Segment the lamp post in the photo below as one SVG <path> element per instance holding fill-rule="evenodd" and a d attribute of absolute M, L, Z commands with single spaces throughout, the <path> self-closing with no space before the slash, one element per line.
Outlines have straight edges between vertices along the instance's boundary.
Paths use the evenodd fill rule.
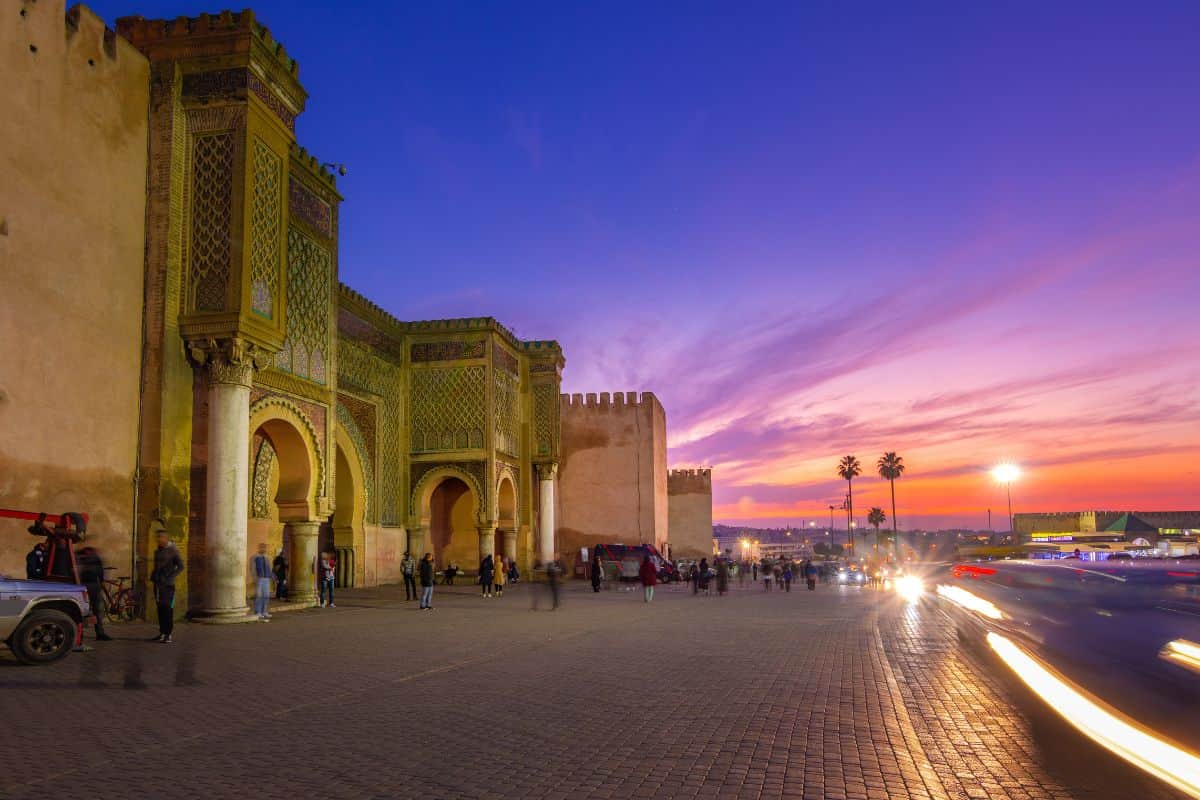
<path fill-rule="evenodd" d="M 1008 508 L 1008 515 L 1010 530 L 1010 534 L 1015 544 L 1016 540 L 1015 526 L 1012 508 L 1011 491 L 1011 483 L 1020 476 L 1020 471 L 1019 467 L 1011 463 L 1003 463 L 996 466 L 992 471 L 993 478 L 998 482 L 1003 483 L 1006 488 Z"/>

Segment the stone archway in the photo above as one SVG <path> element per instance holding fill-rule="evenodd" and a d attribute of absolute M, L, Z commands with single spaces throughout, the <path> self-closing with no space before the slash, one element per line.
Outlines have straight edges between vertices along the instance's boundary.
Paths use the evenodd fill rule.
<path fill-rule="evenodd" d="M 266 543 L 272 553 L 282 549 L 289 563 L 288 597 L 295 602 L 311 603 L 316 599 L 315 568 L 319 522 L 316 518 L 317 498 L 323 472 L 320 450 L 311 422 L 294 406 L 281 398 L 267 397 L 252 406 L 250 424 L 252 442 L 261 442 L 258 450 L 251 454 L 253 471 L 251 512 L 254 516 L 265 515 L 268 523 Z M 261 539 L 247 543 L 249 553 L 257 550 Z M 248 570 L 242 569 L 242 580 L 246 580 Z"/>
<path fill-rule="evenodd" d="M 475 572 L 485 552 L 492 553 L 491 528 L 481 524 L 483 500 L 478 484 L 470 474 L 456 467 L 447 465 L 435 468 L 423 476 L 413 493 L 413 508 L 417 517 L 416 524 L 410 527 L 410 549 L 418 559 L 428 552 L 433 554 L 436 566 L 440 571 L 451 561 L 467 572 Z"/>
<path fill-rule="evenodd" d="M 510 562 L 517 559 L 517 540 L 518 522 L 516 485 L 510 472 L 503 471 L 497 484 L 496 493 L 497 508 L 495 517 L 497 521 L 495 540 L 495 553 L 502 553 Z"/>
<path fill-rule="evenodd" d="M 363 466 L 357 449 L 345 431 L 339 427 L 336 432 L 335 474 L 335 509 L 332 520 L 334 546 L 340 550 L 348 549 L 354 554 L 353 577 L 355 583 L 360 583 L 364 572 L 365 544 L 366 482 Z"/>

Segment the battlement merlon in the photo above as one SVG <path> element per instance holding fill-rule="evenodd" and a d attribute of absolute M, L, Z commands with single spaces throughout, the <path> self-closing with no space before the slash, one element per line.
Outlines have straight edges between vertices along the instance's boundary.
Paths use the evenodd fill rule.
<path fill-rule="evenodd" d="M 147 73 L 146 60 L 131 44 L 125 41 L 98 16 L 85 6 L 76 4 L 64 12 L 62 2 L 40 3 L 23 0 L 18 4 L 27 42 L 43 59 L 64 57 L 68 67 L 88 72 L 93 77 L 104 75 L 103 80 L 110 81 L 113 77 L 113 68 L 118 73 L 130 72 L 140 76 Z"/>
<path fill-rule="evenodd" d="M 266 26 L 256 20 L 254 11 L 247 9 L 239 12 L 224 10 L 217 14 L 202 14 L 196 17 L 181 16 L 174 19 L 146 19 L 140 16 L 121 17 L 117 21 L 117 33 L 132 44 L 152 61 L 180 61 L 184 66 L 184 73 L 215 72 L 227 69 L 245 68 L 286 103 L 293 117 L 304 110 L 308 95 L 299 81 L 299 67 L 297 61 L 288 55 L 283 45 L 275 40 Z"/>
<path fill-rule="evenodd" d="M 591 409 L 600 410 L 634 408 L 644 406 L 656 406 L 661 409 L 661 403 L 653 392 L 625 392 L 577 393 L 560 395 L 560 404 L 565 409 Z"/>
<path fill-rule="evenodd" d="M 710 468 L 699 468 L 695 469 L 673 469 L 668 472 L 668 493 L 676 495 L 681 494 L 711 494 L 712 489 Z"/>
<path fill-rule="evenodd" d="M 319 159 L 297 144 L 293 143 L 290 146 L 290 155 L 294 163 L 300 166 L 317 181 L 331 191 L 333 197 L 325 199 L 339 203 L 345 200 L 336 189 L 336 176 L 321 163 Z"/>

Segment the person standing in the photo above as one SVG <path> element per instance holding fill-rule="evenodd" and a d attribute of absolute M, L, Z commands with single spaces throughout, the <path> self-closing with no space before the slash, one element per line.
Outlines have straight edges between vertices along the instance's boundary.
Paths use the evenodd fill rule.
<path fill-rule="evenodd" d="M 257 553 L 253 560 L 253 566 L 256 580 L 255 613 L 258 620 L 264 622 L 268 621 L 271 617 L 268 610 L 271 593 L 271 583 L 273 572 L 267 557 L 267 543 L 260 543 Z"/>
<path fill-rule="evenodd" d="M 479 582 L 481 586 L 481 597 L 491 597 L 492 593 L 494 573 L 494 563 L 492 555 L 488 553 L 481 561 L 479 569 Z"/>
<path fill-rule="evenodd" d="M 783 563 L 782 577 L 785 591 L 790 593 L 790 588 L 793 578 L 793 565 L 790 558 Z"/>
<path fill-rule="evenodd" d="M 160 530 L 157 535 L 157 548 L 154 555 L 154 567 L 150 577 L 154 587 L 160 635 L 154 640 L 163 643 L 173 643 L 173 610 L 175 595 L 175 582 L 177 577 L 184 569 L 184 563 L 176 547 L 164 530 Z"/>
<path fill-rule="evenodd" d="M 772 570 L 768 561 L 764 559 L 760 568 L 760 574 L 762 578 L 764 586 L 764 591 L 770 591 L 773 580 Z"/>
<path fill-rule="evenodd" d="M 515 557 L 514 559 L 509 560 L 508 583 L 513 584 L 519 582 L 520 576 Z"/>
<path fill-rule="evenodd" d="M 654 588 L 657 582 L 657 570 L 650 558 L 649 554 L 646 554 L 639 569 L 639 577 L 643 587 L 644 595 L 644 602 L 648 603 L 652 601 L 654 592 Z"/>
<path fill-rule="evenodd" d="M 594 593 L 599 593 L 603 577 L 603 568 L 599 553 L 598 552 L 593 555 L 591 566 L 591 573 L 590 577 L 591 583 Z"/>
<path fill-rule="evenodd" d="M 418 597 L 416 582 L 416 574 L 417 564 L 410 552 L 406 551 L 401 564 L 407 602 Z"/>
<path fill-rule="evenodd" d="M 495 595 L 498 599 L 503 596 L 504 587 L 507 579 L 505 558 L 500 555 L 495 562 L 493 582 L 494 586 Z"/>
<path fill-rule="evenodd" d="M 277 600 L 286 600 L 287 584 L 288 563 L 283 551 L 281 548 L 273 562 L 272 566 L 276 584 L 276 590 L 275 595 Z"/>
<path fill-rule="evenodd" d="M 711 576 L 711 571 L 706 558 L 702 558 L 698 570 L 699 589 L 707 595 L 709 592 L 709 588 Z"/>
<path fill-rule="evenodd" d="M 87 590 L 92 613 L 95 620 L 94 626 L 95 638 L 99 641 L 108 641 L 112 638 L 105 633 L 103 623 L 106 610 L 105 605 L 105 599 L 101 586 L 104 575 L 104 567 L 98 551 L 93 547 L 89 546 L 81 549 L 77 554 L 77 563 L 79 570 L 81 582 Z"/>
<path fill-rule="evenodd" d="M 42 580 L 45 576 L 46 554 L 46 547 L 44 542 L 37 542 L 31 551 L 26 555 L 26 567 L 27 579 L 32 580 Z"/>
<path fill-rule="evenodd" d="M 432 553 L 426 553 L 419 565 L 419 577 L 421 589 L 420 602 L 420 610 L 432 610 L 432 596 L 434 584 L 435 570 Z"/>
<path fill-rule="evenodd" d="M 804 570 L 807 583 L 807 588 L 811 591 L 815 590 L 818 576 L 818 567 L 810 560 L 806 562 Z"/>
<path fill-rule="evenodd" d="M 334 590 L 336 578 L 336 557 L 332 552 L 324 551 L 320 556 L 318 565 L 319 599 L 321 607 L 335 608 L 334 597 Z M 328 599 L 326 602 L 326 594 L 328 594 Z"/>
<path fill-rule="evenodd" d="M 759 566 L 757 561 L 752 563 L 752 568 L 753 580 L 756 582 L 758 579 L 758 574 Z"/>
<path fill-rule="evenodd" d="M 695 563 L 693 563 L 690 568 L 689 573 L 689 579 L 692 584 L 693 593 L 694 595 L 698 594 L 700 585 L 700 573 L 699 566 Z"/>

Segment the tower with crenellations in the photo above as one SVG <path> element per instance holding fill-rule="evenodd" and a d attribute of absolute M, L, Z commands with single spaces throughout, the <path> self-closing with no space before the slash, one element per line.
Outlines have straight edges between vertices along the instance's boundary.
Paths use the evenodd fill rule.
<path fill-rule="evenodd" d="M 676 558 L 699 558 L 711 555 L 713 550 L 712 495 L 711 468 L 673 469 L 668 476 L 669 530 L 672 556 Z"/>

